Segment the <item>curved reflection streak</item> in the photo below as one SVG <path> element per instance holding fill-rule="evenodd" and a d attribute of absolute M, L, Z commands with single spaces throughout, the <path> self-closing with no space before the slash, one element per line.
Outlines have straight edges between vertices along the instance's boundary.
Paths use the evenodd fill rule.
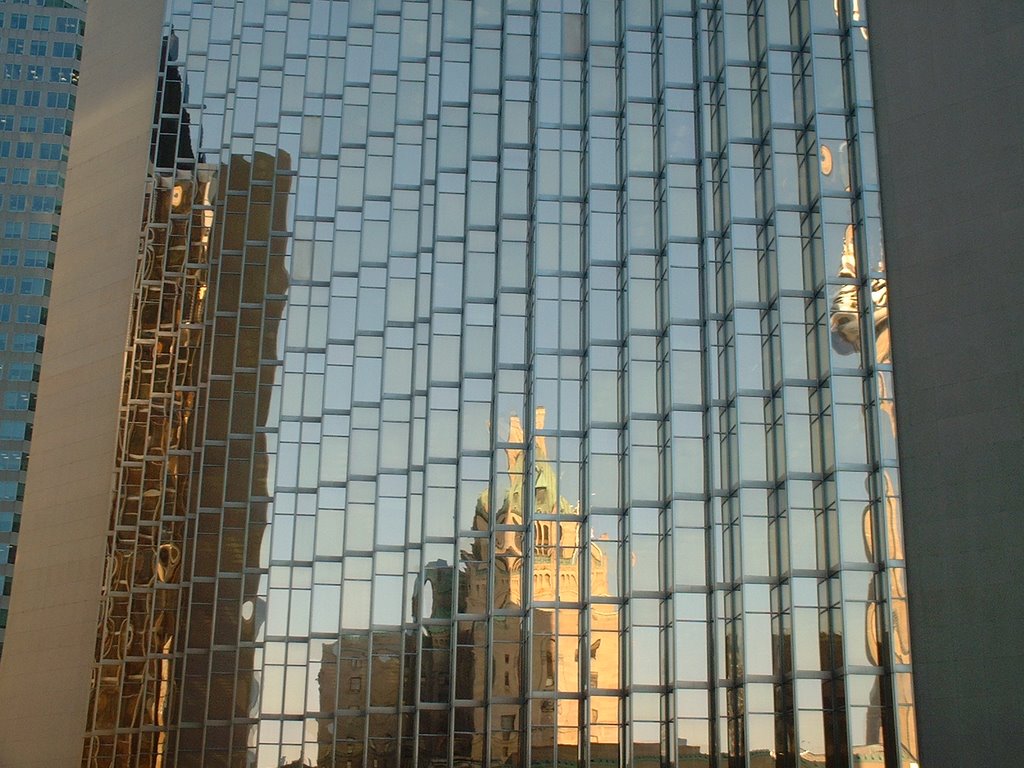
<path fill-rule="evenodd" d="M 870 664 L 889 671 L 893 664 L 906 668 L 911 664 L 906 576 L 904 567 L 889 565 L 877 578 L 885 578 L 888 584 L 879 592 L 876 579 L 870 581 L 865 618 L 866 653 Z M 888 305 L 888 287 L 884 276 L 870 279 L 867 308 L 862 312 L 860 286 L 847 283 L 839 288 L 832 302 L 830 320 L 833 348 L 838 354 L 861 353 L 865 346 L 861 328 L 865 325 L 872 329 L 872 346 L 876 364 L 887 366 L 892 363 Z M 867 719 L 864 745 L 884 745 L 888 739 L 894 743 L 889 746 L 904 756 L 900 758 L 906 766 L 915 762 L 917 753 L 917 728 L 910 674 L 891 671 L 891 683 L 878 678 L 869 697 L 871 714 Z M 863 541 L 867 562 L 903 560 L 902 517 L 894 468 L 881 468 L 878 473 L 880 477 L 881 519 L 885 541 L 876 541 L 874 508 L 870 503 L 863 511 Z M 876 377 L 880 432 L 889 434 L 895 443 L 897 428 L 894 402 L 889 376 L 880 372 Z M 839 277 L 853 279 L 860 277 L 855 248 L 854 229 L 850 224 L 845 232 Z M 887 698 L 880 686 L 892 684 L 898 702 L 886 705 L 893 708 L 898 733 L 886 734 L 885 719 L 881 711 Z M 884 275 L 884 266 L 879 263 L 877 271 Z"/>

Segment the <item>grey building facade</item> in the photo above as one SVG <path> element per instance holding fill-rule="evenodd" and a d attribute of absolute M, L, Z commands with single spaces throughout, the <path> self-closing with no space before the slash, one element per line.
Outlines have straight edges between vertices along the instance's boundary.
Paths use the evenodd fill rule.
<path fill-rule="evenodd" d="M 105 202 L 78 199 L 73 230 L 105 267 L 97 368 L 80 396 L 97 407 L 71 446 L 60 445 L 58 414 L 41 411 L 42 467 L 30 475 L 24 545 L 14 595 L 11 648 L 30 666 L 0 666 L 0 703 L 0 738 L 11 765 L 178 766 L 591 765 L 914 766 L 918 763 L 888 308 L 866 19 L 858 2 L 572 2 L 169 0 L 162 21 L 147 10 L 118 70 L 109 53 L 122 4 L 96 1 L 96 67 L 83 66 L 82 110 L 93 70 L 97 123 L 72 149 L 83 191 L 119 147 L 126 171 L 107 187 L 140 245 L 122 234 L 113 257 L 89 229 Z M 53 481 L 81 441 L 100 446 L 70 466 L 93 478 L 76 509 L 74 531 L 60 531 L 76 489 Z M 40 384 L 58 400 L 81 361 L 64 335 Z M 58 265 L 54 326 L 70 325 L 89 295 Z M 35 602 L 49 584 L 70 582 L 57 550 L 76 539 L 75 594 L 62 604 Z M 115 88 L 132 104 L 108 138 L 96 127 Z M 46 713 L 46 690 L 66 690 L 60 721 Z M 67 738 L 43 744 L 46 727 Z"/>
<path fill-rule="evenodd" d="M 1024 463 L 1024 328 L 1019 289 L 1024 283 L 1019 244 L 1024 198 L 1019 181 L 1024 170 L 1020 126 L 1024 117 L 1024 74 L 1018 56 L 1024 36 L 1024 6 L 1011 0 L 988 0 L 966 6 L 952 2 L 894 4 L 872 1 L 872 50 L 879 133 L 879 156 L 892 290 L 894 350 L 899 362 L 896 391 L 899 398 L 906 543 L 922 758 L 927 765 L 1018 765 L 1024 750 L 1024 735 L 1019 727 L 1021 686 L 1024 682 L 1024 654 L 1017 640 L 1024 628 L 1018 561 L 1024 546 L 1022 467 Z"/>
<path fill-rule="evenodd" d="M 84 31 L 85 0 L 33 2 L 0 2 L 0 225 L 0 446 L 0 652 L 2 656 L 17 545 L 51 284 Z"/>

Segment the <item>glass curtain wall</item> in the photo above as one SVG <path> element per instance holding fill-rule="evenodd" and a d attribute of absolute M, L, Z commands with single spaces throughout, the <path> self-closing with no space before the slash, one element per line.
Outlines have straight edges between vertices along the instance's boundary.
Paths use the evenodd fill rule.
<path fill-rule="evenodd" d="M 915 767 L 916 755 L 887 305 L 865 19 L 856 0 L 494 0 L 168 0 L 142 248 L 126 366 L 122 428 L 84 766 L 744 766 Z"/>

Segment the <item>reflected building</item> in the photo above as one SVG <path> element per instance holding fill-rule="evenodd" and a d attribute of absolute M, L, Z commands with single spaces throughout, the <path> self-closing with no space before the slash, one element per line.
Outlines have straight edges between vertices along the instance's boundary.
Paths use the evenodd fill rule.
<path fill-rule="evenodd" d="M 167 5 L 143 235 L 124 376 L 119 448 L 83 765 L 367 768 L 525 766 L 914 767 L 916 752 L 888 327 L 864 14 L 856 2 L 784 0 L 734 6 L 690 3 L 412 1 L 176 0 Z"/>
<path fill-rule="evenodd" d="M 179 69 L 174 64 L 178 40 L 173 34 L 163 40 L 142 232 L 125 365 L 114 490 L 83 766 L 132 765 L 130 755 L 158 767 L 196 759 L 196 739 L 184 723 L 248 715 L 260 693 L 253 670 L 263 610 L 259 589 L 259 552 L 267 520 L 269 386 L 280 367 L 276 337 L 289 281 L 283 266 L 289 155 L 232 156 L 221 166 L 194 155 Z M 246 743 L 245 730 L 206 729 L 199 741 L 229 751 L 233 739 Z M 218 674 L 226 659 L 249 674 Z"/>
<path fill-rule="evenodd" d="M 865 286 L 870 293 L 870 316 L 862 317 L 860 293 L 863 289 L 856 283 L 861 273 L 857 265 L 854 228 L 851 224 L 845 231 L 839 277 L 849 281 L 840 286 L 833 297 L 830 321 L 833 349 L 840 354 L 862 354 L 864 345 L 861 336 L 863 322 L 867 334 L 874 334 L 874 360 L 881 366 L 892 365 L 888 304 L 888 289 L 883 261 L 876 265 L 873 278 Z M 865 640 L 869 662 L 880 665 L 885 639 L 891 644 L 891 651 L 898 662 L 910 665 L 909 619 L 905 568 L 892 568 L 887 582 L 879 586 L 878 579 L 870 579 L 867 596 L 868 608 L 865 618 Z M 885 468 L 880 472 L 884 500 L 878 520 L 871 504 L 864 507 L 862 519 L 865 559 L 869 562 L 877 561 L 883 546 L 899 560 L 904 559 L 901 515 L 895 468 Z M 912 745 L 917 743 L 917 727 L 913 712 L 913 691 L 911 675 L 897 675 L 897 696 L 902 705 L 900 710 L 901 728 Z M 883 420 L 880 431 L 882 437 L 892 440 L 896 432 L 896 418 L 891 379 L 883 374 L 878 379 L 878 418 Z M 881 708 L 883 691 L 880 681 L 875 681 L 870 697 L 875 711 L 868 716 L 867 743 L 883 743 Z M 890 616 L 879 616 L 879 596 L 884 590 L 888 592 Z M 822 155 L 822 172 L 827 178 L 832 172 L 830 156 Z M 846 179 L 845 191 L 852 192 L 850 181 Z M 845 154 L 848 144 L 844 143 L 840 146 Z M 884 536 L 884 543 L 875 540 Z"/>
<path fill-rule="evenodd" d="M 416 753 L 422 765 L 448 765 L 449 749 L 457 765 L 522 765 L 527 748 L 519 736 L 524 690 L 540 694 L 530 708 L 532 764 L 581 759 L 579 697 L 584 673 L 590 690 L 618 688 L 620 611 L 608 590 L 609 562 L 600 542 L 586 542 L 579 504 L 558 495 L 557 477 L 547 455 L 544 436 L 534 438 L 534 524 L 527 529 L 523 510 L 530 488 L 524 485 L 526 450 L 507 448 L 502 505 L 493 511 L 487 490 L 477 499 L 472 535 L 456 566 L 440 561 L 428 564 L 412 596 L 412 613 L 425 621 L 419 636 L 407 627 L 347 633 L 324 647 L 318 680 L 322 712 L 336 712 L 331 722 L 320 724 L 318 766 L 362 765 L 365 752 L 369 764 L 395 765 L 395 750 L 402 748 L 399 765 L 411 764 Z M 449 713 L 444 709 L 419 714 L 430 730 L 416 751 L 411 740 L 398 741 L 400 709 L 372 718 L 371 709 L 399 701 L 402 689 L 413 691 L 418 684 L 422 700 L 446 704 L 453 696 L 468 701 L 493 700 L 489 712 L 477 706 L 455 712 L 453 738 L 448 729 Z M 619 753 L 619 713 L 616 698 L 606 696 L 592 699 L 590 759 L 596 764 Z M 508 427 L 513 442 L 523 444 L 523 428 L 518 416 L 510 417 Z M 534 426 L 543 428 L 547 413 L 538 407 Z M 580 639 L 589 624 L 592 641 L 582 648 Z M 527 605 L 534 606 L 531 626 L 526 625 Z M 406 715 L 403 728 L 410 732 L 414 718 Z M 488 738 L 487 719 L 499 726 Z M 488 629 L 487 615 L 496 613 L 498 617 Z M 588 593 L 593 600 L 588 610 L 582 598 Z M 421 663 L 416 663 L 418 644 L 422 646 Z"/>

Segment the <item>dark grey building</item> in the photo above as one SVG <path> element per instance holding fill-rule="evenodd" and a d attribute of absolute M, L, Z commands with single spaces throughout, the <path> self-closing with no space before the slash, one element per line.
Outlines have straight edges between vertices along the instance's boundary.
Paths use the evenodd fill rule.
<path fill-rule="evenodd" d="M 1024 65 L 1024 5 L 1016 0 L 889 2 L 871 1 L 872 49 L 886 243 L 893 301 L 892 319 L 897 375 L 905 531 L 922 761 L 927 766 L 1018 766 L 1024 754 L 1021 695 L 1024 684 L 1024 612 L 1020 560 L 1024 547 L 1024 315 L 1021 302 L 1024 273 L 1020 238 L 1024 221 Z"/>
<path fill-rule="evenodd" d="M 2 656 L 17 545 L 51 284 L 84 32 L 85 0 L 29 0 L 0 3 L 0 263 L 0 652 Z"/>

